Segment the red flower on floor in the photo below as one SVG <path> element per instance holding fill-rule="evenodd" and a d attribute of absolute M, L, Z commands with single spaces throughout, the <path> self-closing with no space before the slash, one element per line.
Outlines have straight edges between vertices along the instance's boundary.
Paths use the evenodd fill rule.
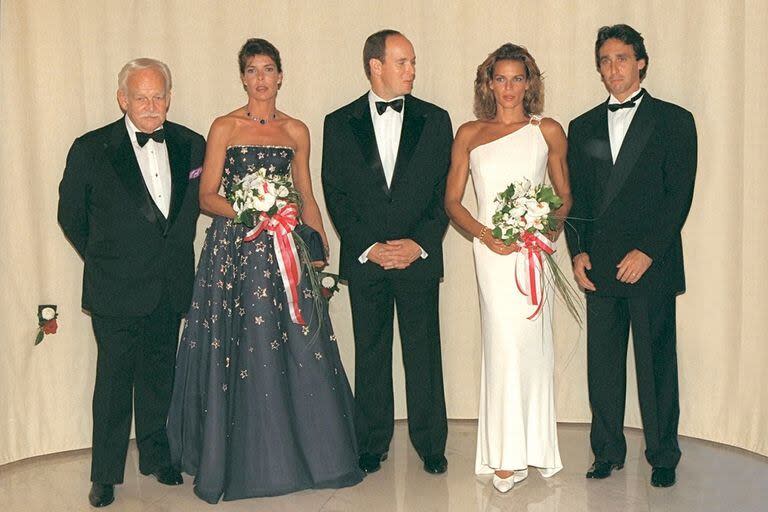
<path fill-rule="evenodd" d="M 46 321 L 41 328 L 43 329 L 44 334 L 54 334 L 58 331 L 57 330 L 58 327 L 56 318 L 53 318 L 53 319 Z"/>

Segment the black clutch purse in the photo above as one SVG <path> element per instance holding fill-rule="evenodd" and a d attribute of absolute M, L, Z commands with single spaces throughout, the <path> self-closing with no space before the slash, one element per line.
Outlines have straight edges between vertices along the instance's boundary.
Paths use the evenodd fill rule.
<path fill-rule="evenodd" d="M 315 230 L 307 225 L 302 223 L 296 226 L 294 233 L 300 237 L 306 246 L 308 250 L 310 261 L 325 261 L 326 257 L 322 239 L 319 233 Z"/>

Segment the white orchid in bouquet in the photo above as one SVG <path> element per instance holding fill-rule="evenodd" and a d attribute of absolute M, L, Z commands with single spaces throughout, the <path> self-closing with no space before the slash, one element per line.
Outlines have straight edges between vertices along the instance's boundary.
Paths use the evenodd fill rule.
<path fill-rule="evenodd" d="M 527 257 L 528 269 L 523 279 L 518 278 L 516 266 L 516 280 L 519 291 L 528 297 L 529 303 L 537 307 L 529 319 L 533 319 L 540 313 L 544 300 L 545 289 L 541 284 L 542 280 L 551 279 L 557 294 L 564 302 L 568 310 L 581 325 L 581 319 L 578 294 L 560 269 L 552 256 L 555 250 L 554 246 L 548 235 L 557 231 L 559 219 L 553 213 L 562 206 L 563 202 L 551 186 L 544 184 L 533 186 L 528 179 L 512 183 L 495 197 L 496 210 L 492 218 L 493 226 L 491 234 L 508 246 L 516 243 L 520 252 Z M 544 271 L 544 261 L 550 272 Z"/>
<path fill-rule="evenodd" d="M 301 195 L 296 191 L 288 175 L 274 174 L 270 175 L 266 168 L 262 167 L 250 173 L 234 186 L 228 198 L 231 202 L 236 213 L 235 222 L 252 227 L 258 222 L 262 213 L 272 216 L 288 204 L 295 204 L 299 209 L 301 205 Z"/>
<path fill-rule="evenodd" d="M 492 219 L 493 223 L 492 235 L 507 245 L 514 243 L 522 244 L 521 236 L 526 232 L 533 234 L 538 233 L 546 234 L 557 229 L 557 219 L 551 214 L 562 206 L 562 201 L 550 186 L 544 184 L 540 184 L 534 187 L 529 180 L 524 179 L 518 182 L 513 182 L 502 192 L 498 194 L 495 199 L 497 207 Z"/>

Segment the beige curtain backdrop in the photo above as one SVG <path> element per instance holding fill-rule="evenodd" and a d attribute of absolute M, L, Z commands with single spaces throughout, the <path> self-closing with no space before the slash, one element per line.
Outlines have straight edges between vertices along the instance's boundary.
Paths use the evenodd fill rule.
<path fill-rule="evenodd" d="M 282 51 L 285 81 L 278 100 L 279 108 L 307 122 L 314 147 L 311 162 L 315 193 L 324 209 L 319 177 L 324 115 L 367 91 L 360 55 L 365 36 L 390 26 L 404 32 L 414 43 L 418 61 L 415 95 L 447 108 L 456 127 L 472 118 L 472 82 L 477 64 L 507 40 L 528 46 L 546 77 L 546 113 L 563 124 L 607 97 L 594 66 L 593 47 L 597 27 L 625 21 L 644 34 L 651 60 L 645 86 L 655 96 L 677 103 L 694 112 L 699 134 L 699 167 L 693 206 L 684 231 L 688 292 L 678 299 L 678 342 L 681 408 L 680 434 L 725 443 L 768 455 L 768 356 L 766 308 L 768 301 L 768 202 L 764 142 L 768 137 L 765 80 L 768 75 L 768 5 L 764 0 L 504 1 L 205 1 L 0 0 L 0 284 L 0 464 L 48 453 L 91 446 L 91 397 L 97 355 L 89 318 L 79 310 L 82 264 L 56 223 L 57 189 L 69 147 L 76 136 L 119 118 L 115 96 L 117 71 L 130 58 L 149 55 L 169 63 L 175 79 L 169 118 L 205 134 L 213 118 L 245 103 L 238 78 L 236 52 L 247 37 L 266 37 Z M 470 243 L 452 227 L 445 238 L 446 274 L 441 290 L 444 372 L 449 417 L 476 418 L 479 387 L 479 313 Z M 555 317 L 557 408 L 560 422 L 588 422 L 585 335 L 561 309 Z M 344 287 L 330 308 L 349 378 L 354 379 L 354 353 L 348 296 Z M 37 304 L 58 303 L 60 331 L 34 348 Z M 626 425 L 640 427 L 633 368 L 630 364 Z M 405 415 L 399 340 L 395 341 L 397 415 Z M 201 217 L 196 245 L 199 249 L 209 218 Z M 338 255 L 338 240 L 326 217 L 333 253 Z M 474 209 L 474 192 L 468 189 L 465 202 Z M 569 261 L 561 242 L 559 254 L 563 262 Z"/>

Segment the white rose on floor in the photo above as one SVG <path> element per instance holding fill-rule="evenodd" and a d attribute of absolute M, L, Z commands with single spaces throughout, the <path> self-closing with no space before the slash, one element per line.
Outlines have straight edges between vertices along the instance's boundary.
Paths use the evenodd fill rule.
<path fill-rule="evenodd" d="M 335 280 L 332 276 L 327 276 L 322 279 L 321 283 L 323 287 L 328 288 L 332 288 L 335 284 Z"/>
<path fill-rule="evenodd" d="M 55 318 L 56 314 L 55 310 L 50 307 L 46 307 L 41 310 L 41 315 L 44 320 L 50 320 L 54 318 Z"/>

